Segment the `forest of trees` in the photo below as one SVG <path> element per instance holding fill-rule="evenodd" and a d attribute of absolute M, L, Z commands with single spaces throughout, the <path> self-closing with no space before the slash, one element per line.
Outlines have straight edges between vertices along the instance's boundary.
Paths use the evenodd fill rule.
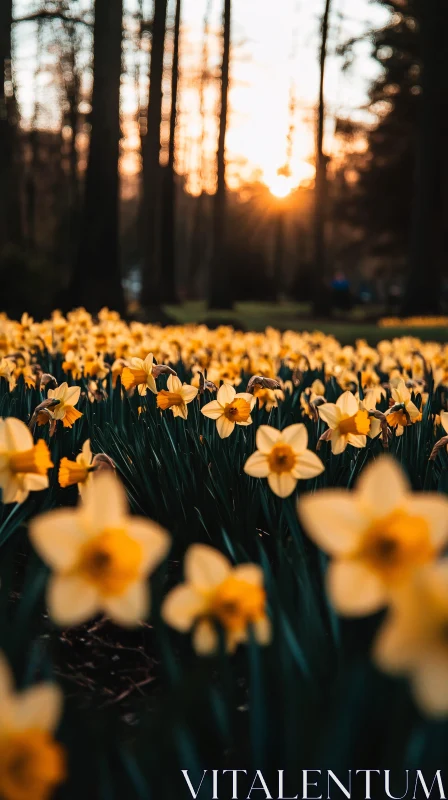
<path fill-rule="evenodd" d="M 375 0 L 391 12 L 387 24 L 369 34 L 373 57 L 382 68 L 370 88 L 369 106 L 378 121 L 372 125 L 339 118 L 335 131 L 344 145 L 344 158 L 332 161 L 325 151 L 325 78 L 333 8 L 330 0 L 321 3 L 319 52 L 315 52 L 321 78 L 315 110 L 315 181 L 296 188 L 285 201 L 277 201 L 260 181 L 230 191 L 227 180 L 226 138 L 231 108 L 232 66 L 236 55 L 231 26 L 236 0 L 220 0 L 222 29 L 211 32 L 209 0 L 203 24 L 202 62 L 194 83 L 203 117 L 207 87 L 216 88 L 217 109 L 213 191 L 204 184 L 193 195 L 176 169 L 179 140 L 178 109 L 182 71 L 181 42 L 184 33 L 182 0 L 154 0 L 152 14 L 146 15 L 141 1 L 129 34 L 123 0 L 94 0 L 88 12 L 69 0 L 36 0 L 33 9 L 21 17 L 13 0 L 0 0 L 0 288 L 1 308 L 14 315 L 26 310 L 39 315 L 81 304 L 94 311 L 107 304 L 125 314 L 130 300 L 126 279 L 137 274 L 138 304 L 133 297 L 132 311 L 148 319 L 163 319 L 163 305 L 205 297 L 210 308 L 230 309 L 236 300 L 272 300 L 287 297 L 310 302 L 317 317 L 331 313 L 331 280 L 337 271 L 345 273 L 355 289 L 363 281 L 374 287 L 397 283 L 401 288 L 402 313 L 439 313 L 443 308 L 447 274 L 448 209 L 447 197 L 448 83 L 448 7 L 445 0 Z M 16 93 L 14 40 L 21 25 L 32 20 L 37 25 L 38 55 L 50 40 L 58 55 L 54 78 L 61 110 L 59 130 L 42 121 L 37 100 L 31 124 L 23 125 Z M 123 193 L 120 183 L 120 155 L 124 134 L 119 88 L 126 66 L 122 51 L 128 36 L 141 55 L 144 42 L 149 43 L 147 65 L 149 91 L 137 113 L 141 170 L 133 192 Z M 91 43 L 88 61 L 92 79 L 86 90 L 81 52 L 87 29 Z M 354 40 L 340 45 L 341 69 L 349 69 Z M 217 68 L 209 64 L 208 49 L 211 36 L 219 53 Z M 350 146 L 362 137 L 367 147 Z"/>

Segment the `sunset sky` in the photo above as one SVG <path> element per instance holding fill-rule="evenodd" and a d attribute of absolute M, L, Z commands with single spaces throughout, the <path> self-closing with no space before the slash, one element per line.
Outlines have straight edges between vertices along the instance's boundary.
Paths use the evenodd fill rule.
<path fill-rule="evenodd" d="M 313 124 L 318 82 L 319 25 L 324 0 L 276 0 L 233 0 L 233 53 L 231 103 L 231 114 L 227 142 L 230 181 L 249 178 L 257 174 L 269 185 L 276 186 L 278 169 L 286 163 L 287 135 L 290 124 L 289 101 L 292 90 L 296 99 L 291 187 L 314 174 L 308 160 L 312 157 L 314 141 Z M 365 119 L 367 115 L 361 108 L 366 103 L 368 84 L 378 69 L 370 56 L 371 46 L 368 40 L 357 44 L 355 64 L 347 73 L 341 73 L 341 59 L 334 55 L 337 45 L 351 37 L 361 35 L 373 27 L 380 27 L 387 19 L 387 13 L 379 6 L 366 0 L 334 0 L 332 10 L 326 92 L 328 107 L 326 147 L 330 153 L 333 145 L 334 118 L 339 115 Z M 198 116 L 198 93 L 195 78 L 200 69 L 203 18 L 207 0 L 183 0 L 182 62 L 184 69 L 183 89 L 180 104 L 179 129 L 181 170 L 196 172 L 199 157 L 200 120 Z M 35 94 L 36 24 L 28 23 L 16 27 L 16 70 L 19 100 L 24 117 L 28 120 L 32 114 Z M 43 73 L 37 80 L 42 119 L 49 124 L 54 117 L 57 97 L 49 73 Z M 136 57 L 126 47 L 126 62 L 130 73 L 123 78 L 122 104 L 125 115 L 132 115 L 137 104 L 133 71 Z M 210 47 L 210 65 L 216 65 L 219 57 L 219 45 L 215 36 L 221 20 L 223 0 L 212 0 Z M 212 160 L 215 147 L 215 121 L 216 94 L 211 88 L 207 98 L 210 120 L 207 138 L 207 149 Z M 15 16 L 36 8 L 38 0 L 15 0 Z M 126 169 L 132 172 L 132 125 L 128 132 Z M 89 0 L 73 0 L 73 10 L 90 7 Z M 132 13 L 138 6 L 137 0 L 125 0 L 127 11 Z M 55 55 L 50 52 L 45 57 L 49 65 L 54 64 Z M 144 75 L 146 54 L 142 54 L 140 64 Z M 148 17 L 152 3 L 147 0 Z M 143 79 L 141 92 L 147 91 Z"/>

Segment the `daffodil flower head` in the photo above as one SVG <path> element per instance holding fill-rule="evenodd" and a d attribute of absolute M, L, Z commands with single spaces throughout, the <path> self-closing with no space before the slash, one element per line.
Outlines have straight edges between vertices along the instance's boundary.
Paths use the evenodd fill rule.
<path fill-rule="evenodd" d="M 271 636 L 271 627 L 266 611 L 266 595 L 263 586 L 263 570 L 256 564 L 241 564 L 233 567 L 226 557 L 218 551 L 206 545 L 196 544 L 189 547 L 184 562 L 185 582 L 172 590 L 166 598 L 162 607 L 162 617 L 167 624 L 183 633 L 194 627 L 193 642 L 196 651 L 203 656 L 215 652 L 218 646 L 217 622 L 224 630 L 227 650 L 232 653 L 238 644 L 247 641 L 250 626 L 252 626 L 255 637 L 259 644 L 268 644 Z"/>
<path fill-rule="evenodd" d="M 66 762 L 64 750 L 54 739 L 54 733 L 59 722 L 62 708 L 62 693 L 56 685 L 50 683 L 37 685 L 21 692 L 15 692 L 12 675 L 4 656 L 0 654 L 0 796 L 5 800 L 47 800 L 58 785 L 64 781 L 66 774 Z"/>
<path fill-rule="evenodd" d="M 206 404 L 201 410 L 203 415 L 211 419 L 216 420 L 217 431 L 220 438 L 227 438 L 234 432 L 235 425 L 244 426 L 252 424 L 251 411 L 256 403 L 256 399 L 251 393 L 236 393 L 235 389 L 232 385 L 224 383 L 220 388 L 217 395 L 217 399 Z"/>
<path fill-rule="evenodd" d="M 359 448 L 366 447 L 366 437 L 370 431 L 371 423 L 368 411 L 360 407 L 358 400 L 350 391 L 346 391 L 337 399 L 336 403 L 326 403 L 318 406 L 318 413 L 322 420 L 327 423 L 331 432 L 331 447 L 333 455 L 339 454 L 345 450 L 348 444 Z"/>
<path fill-rule="evenodd" d="M 169 548 L 170 538 L 166 531 L 150 520 L 129 515 L 125 492 L 114 472 L 106 470 L 88 484 L 77 509 L 66 508 L 54 510 L 35 518 L 30 525 L 30 537 L 33 545 L 42 558 L 53 570 L 48 586 L 47 601 L 50 614 L 56 623 L 65 626 L 79 624 L 102 611 L 120 625 L 135 625 L 146 617 L 149 611 L 149 594 L 147 578 L 165 556 Z"/>
<path fill-rule="evenodd" d="M 298 481 L 314 477 L 324 472 L 324 465 L 316 454 L 308 449 L 308 432 L 303 422 L 289 426 L 282 431 L 267 425 L 262 425 L 257 429 L 256 437 L 257 451 L 251 455 L 245 464 L 244 471 L 249 475 L 256 478 L 267 478 L 271 490 L 280 497 L 284 498 L 290 495 L 294 490 Z"/>
<path fill-rule="evenodd" d="M 22 421 L 15 418 L 10 417 L 5 419 L 0 419 L 0 485 L 2 492 L 2 501 L 6 504 L 14 502 L 22 503 L 27 497 L 30 491 L 40 491 L 48 488 L 48 470 L 53 466 L 47 444 L 44 440 L 39 440 L 36 445 L 28 428 Z"/>
<path fill-rule="evenodd" d="M 160 390 L 157 395 L 157 406 L 163 410 L 171 409 L 174 416 L 179 416 L 186 420 L 188 414 L 187 404 L 193 401 L 196 397 L 198 393 L 198 389 L 188 384 L 183 384 L 177 376 L 173 375 L 169 375 L 167 382 L 168 390 Z"/>
<path fill-rule="evenodd" d="M 63 426 L 71 428 L 76 420 L 80 418 L 83 414 L 73 407 L 78 403 L 80 396 L 81 388 L 78 386 L 69 387 L 66 381 L 55 389 L 49 389 L 47 393 L 47 398 L 60 401 L 50 412 L 53 419 L 62 421 Z"/>
<path fill-rule="evenodd" d="M 361 616 L 376 612 L 389 603 L 397 589 L 408 581 L 416 570 L 428 563 L 432 562 L 448 541 L 448 500 L 438 493 L 413 493 L 403 472 L 396 462 L 389 456 L 382 456 L 363 470 L 355 490 L 327 489 L 301 498 L 298 504 L 298 513 L 306 531 L 319 547 L 333 557 L 327 575 L 329 595 L 336 609 L 343 614 Z"/>
<path fill-rule="evenodd" d="M 123 387 L 127 390 L 137 387 L 139 394 L 142 396 L 146 395 L 148 389 L 156 395 L 157 389 L 155 379 L 153 375 L 153 369 L 154 355 L 150 353 L 143 359 L 135 357 L 131 359 L 131 363 L 130 367 L 125 367 L 121 374 L 121 379 Z"/>

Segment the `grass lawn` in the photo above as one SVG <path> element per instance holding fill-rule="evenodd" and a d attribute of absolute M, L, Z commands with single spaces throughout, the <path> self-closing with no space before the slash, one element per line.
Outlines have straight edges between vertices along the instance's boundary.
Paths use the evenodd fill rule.
<path fill-rule="evenodd" d="M 236 327 L 241 324 L 246 330 L 263 331 L 268 325 L 282 330 L 311 331 L 318 329 L 328 334 L 333 334 L 342 344 L 352 344 L 356 339 L 363 338 L 373 345 L 382 339 L 410 335 L 418 337 L 426 341 L 448 341 L 448 327 L 393 327 L 383 328 L 372 322 L 365 321 L 366 309 L 357 306 L 350 312 L 340 313 L 332 320 L 322 321 L 309 317 L 309 305 L 290 302 L 280 303 L 268 303 L 246 302 L 236 303 L 233 310 L 208 311 L 204 301 L 196 301 L 174 306 L 166 306 L 164 310 L 180 324 L 221 321 L 227 324 L 231 322 Z"/>

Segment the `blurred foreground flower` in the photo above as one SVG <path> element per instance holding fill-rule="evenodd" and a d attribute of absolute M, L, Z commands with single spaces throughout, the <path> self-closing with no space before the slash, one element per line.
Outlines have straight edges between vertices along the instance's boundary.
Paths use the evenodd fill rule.
<path fill-rule="evenodd" d="M 148 389 L 156 395 L 157 389 L 153 373 L 153 354 L 149 353 L 144 360 L 139 358 L 132 358 L 130 367 L 125 367 L 121 374 L 121 379 L 123 387 L 127 390 L 137 387 L 140 395 L 145 396 Z"/>
<path fill-rule="evenodd" d="M 245 426 L 252 424 L 251 411 L 256 402 L 256 398 L 252 394 L 246 393 L 236 393 L 234 387 L 229 384 L 224 383 L 220 388 L 217 395 L 217 399 L 206 404 L 201 410 L 203 415 L 216 421 L 217 430 L 220 438 L 226 438 L 231 435 L 236 425 Z"/>
<path fill-rule="evenodd" d="M 226 557 L 213 548 L 200 544 L 194 544 L 187 551 L 184 562 L 185 582 L 172 590 L 168 595 L 162 607 L 162 617 L 167 624 L 181 632 L 187 632 L 196 624 L 193 637 L 195 651 L 203 656 L 215 652 L 218 645 L 218 633 L 214 624 L 219 623 L 225 631 L 226 645 L 228 651 L 233 652 L 239 643 L 247 641 L 249 624 L 253 626 L 255 638 L 260 645 L 268 644 L 271 637 L 271 629 L 270 622 L 266 614 L 266 595 L 263 585 L 263 570 L 256 564 L 243 564 L 233 567 Z"/>
<path fill-rule="evenodd" d="M 428 713 L 436 716 L 448 714 L 448 558 L 419 571 L 394 598 L 393 604 L 376 640 L 374 651 L 374 658 L 379 667 L 390 673 L 409 675 L 417 702 Z"/>
<path fill-rule="evenodd" d="M 256 437 L 257 451 L 251 455 L 245 464 L 244 471 L 249 475 L 256 478 L 267 478 L 271 490 L 278 496 L 283 498 L 289 496 L 294 490 L 299 479 L 306 479 L 314 477 L 322 473 L 325 468 L 319 457 L 307 448 L 308 442 L 308 435 L 306 426 L 302 423 L 289 426 L 281 431 L 267 425 L 262 425 L 257 429 Z"/>
<path fill-rule="evenodd" d="M 329 593 L 336 609 L 343 614 L 360 616 L 377 611 L 389 603 L 394 592 L 411 578 L 413 572 L 424 564 L 432 561 L 448 541 L 448 499 L 435 493 L 413 494 L 403 472 L 393 459 L 384 455 L 364 470 L 353 493 L 340 489 L 329 489 L 301 498 L 298 504 L 299 515 L 307 532 L 317 545 L 334 557 L 327 574 Z"/>
<path fill-rule="evenodd" d="M 15 502 L 21 503 L 26 499 L 30 491 L 38 491 L 46 489 L 49 485 L 47 472 L 53 465 L 48 447 L 45 441 L 41 439 L 35 444 L 32 436 L 26 425 L 21 421 L 12 417 L 0 420 L 0 486 L 2 490 L 2 502 L 6 504 Z"/>
<path fill-rule="evenodd" d="M 166 531 L 152 521 L 129 515 L 124 489 L 113 473 L 108 471 L 101 474 L 87 486 L 80 504 L 76 509 L 60 509 L 43 514 L 32 521 L 30 527 L 30 538 L 37 551 L 53 570 L 48 587 L 47 598 L 50 615 L 56 623 L 62 626 L 79 624 L 102 611 L 120 625 L 135 625 L 147 616 L 149 609 L 149 592 L 146 579 L 162 560 L 169 549 L 170 538 Z"/>
<path fill-rule="evenodd" d="M 68 387 L 68 383 L 64 382 L 57 389 L 49 389 L 47 393 L 47 398 L 60 401 L 51 411 L 51 415 L 53 419 L 62 421 L 63 426 L 71 428 L 76 420 L 82 416 L 81 412 L 74 408 L 78 401 L 80 396 L 81 388 L 77 386 Z"/>
<path fill-rule="evenodd" d="M 345 450 L 348 444 L 359 448 L 366 447 L 366 436 L 370 433 L 371 423 L 368 410 L 360 408 L 358 401 L 350 391 L 346 391 L 337 399 L 336 404 L 330 403 L 324 403 L 318 407 L 318 412 L 323 421 L 327 423 L 330 430 L 331 448 L 333 454 L 339 454 Z"/>
<path fill-rule="evenodd" d="M 157 406 L 163 410 L 169 409 L 173 412 L 174 416 L 179 416 L 186 420 L 188 413 L 187 404 L 194 400 L 198 393 L 198 389 L 188 384 L 183 384 L 177 376 L 173 375 L 169 375 L 167 382 L 168 390 L 160 390 L 157 395 Z"/>
<path fill-rule="evenodd" d="M 12 675 L 6 660 L 0 654 L 0 795 L 3 800 L 49 800 L 55 789 L 66 778 L 66 762 L 64 750 L 52 737 L 59 722 L 62 706 L 62 693 L 55 684 L 40 684 L 19 693 L 14 691 Z"/>

